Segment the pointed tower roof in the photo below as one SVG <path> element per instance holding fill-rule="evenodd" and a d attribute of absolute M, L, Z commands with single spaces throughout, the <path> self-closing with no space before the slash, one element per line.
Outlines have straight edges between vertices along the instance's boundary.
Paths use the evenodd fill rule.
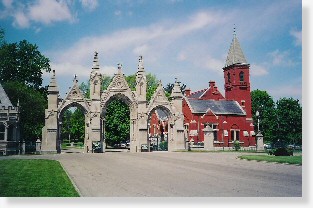
<path fill-rule="evenodd" d="M 58 88 L 55 76 L 55 70 L 51 71 L 53 72 L 53 75 L 52 75 L 48 89 L 48 92 L 57 92 L 59 91 Z"/>
<path fill-rule="evenodd" d="M 9 108 L 7 107 L 12 106 L 12 104 L 3 88 L 1 84 L 0 85 L 0 107 L 3 106 L 6 108 Z"/>
<path fill-rule="evenodd" d="M 228 53 L 225 65 L 225 67 L 236 64 L 247 64 L 247 61 L 240 46 L 239 42 L 236 36 L 236 32 L 234 27 L 233 39 Z"/>

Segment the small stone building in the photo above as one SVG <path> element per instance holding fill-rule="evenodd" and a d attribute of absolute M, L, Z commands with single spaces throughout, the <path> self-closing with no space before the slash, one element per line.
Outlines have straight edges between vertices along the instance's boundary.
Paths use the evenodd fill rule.
<path fill-rule="evenodd" d="M 20 139 L 19 128 L 19 103 L 15 108 L 12 104 L 1 84 L 0 85 L 0 155 L 5 155 L 18 154 L 19 150 L 19 143 Z"/>

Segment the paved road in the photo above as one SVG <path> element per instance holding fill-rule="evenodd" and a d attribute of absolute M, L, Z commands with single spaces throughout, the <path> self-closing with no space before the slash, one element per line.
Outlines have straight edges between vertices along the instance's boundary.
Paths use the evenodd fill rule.
<path fill-rule="evenodd" d="M 302 196 L 302 166 L 249 161 L 237 159 L 238 153 L 172 153 L 164 152 L 142 153 L 116 152 L 108 152 L 103 154 L 93 154 L 67 153 L 51 156 L 38 156 L 52 158 L 60 161 L 70 176 L 77 186 L 83 196 L 122 196 L 126 197 L 131 196 L 149 196 L 154 197 L 179 196 L 183 197 L 192 196 L 217 197 L 221 196 L 225 197 L 230 196 L 253 196 L 262 197 L 269 196 L 274 197 L 291 196 L 298 197 Z"/>

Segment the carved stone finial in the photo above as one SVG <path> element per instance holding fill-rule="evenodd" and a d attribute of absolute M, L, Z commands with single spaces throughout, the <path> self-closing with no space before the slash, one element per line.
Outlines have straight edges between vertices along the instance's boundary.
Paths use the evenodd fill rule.
<path fill-rule="evenodd" d="M 138 67 L 138 71 L 143 72 L 144 70 L 143 56 L 140 55 L 139 58 Z"/>
<path fill-rule="evenodd" d="M 118 73 L 121 73 L 122 71 L 122 64 L 120 63 L 117 64 L 118 69 Z"/>
<path fill-rule="evenodd" d="M 78 82 L 76 73 L 74 76 L 73 82 L 77 82 L 76 83 Z"/>
<path fill-rule="evenodd" d="M 93 66 L 92 69 L 98 71 L 100 67 L 99 66 L 98 56 L 98 52 L 95 51 L 94 54 Z"/>

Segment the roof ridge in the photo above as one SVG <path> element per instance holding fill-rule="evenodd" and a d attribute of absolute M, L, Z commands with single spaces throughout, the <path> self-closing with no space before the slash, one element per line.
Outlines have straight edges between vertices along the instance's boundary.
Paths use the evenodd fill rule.
<path fill-rule="evenodd" d="M 192 95 L 205 91 L 209 89 L 207 88 L 203 89 L 190 93 L 192 94 L 189 95 Z"/>

